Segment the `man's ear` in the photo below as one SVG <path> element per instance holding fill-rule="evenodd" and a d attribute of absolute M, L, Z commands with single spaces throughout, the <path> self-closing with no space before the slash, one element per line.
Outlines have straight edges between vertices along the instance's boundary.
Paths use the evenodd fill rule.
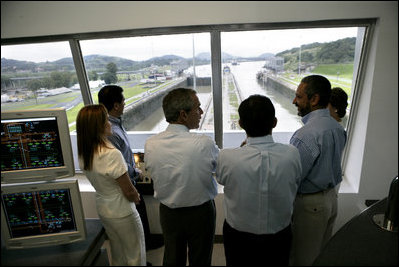
<path fill-rule="evenodd" d="M 120 103 L 116 102 L 114 102 L 113 106 L 113 110 L 117 111 L 119 109 L 120 105 Z"/>
<path fill-rule="evenodd" d="M 182 123 L 184 124 L 187 120 L 187 116 L 188 118 L 187 112 L 183 110 L 180 110 L 179 113 L 178 122 Z"/>
<path fill-rule="evenodd" d="M 275 128 L 277 124 L 277 120 L 278 121 L 276 117 L 274 119 L 272 128 Z"/>
<path fill-rule="evenodd" d="M 319 94 L 315 94 L 311 97 L 310 102 L 311 107 L 314 107 L 319 105 L 320 97 L 320 95 Z"/>

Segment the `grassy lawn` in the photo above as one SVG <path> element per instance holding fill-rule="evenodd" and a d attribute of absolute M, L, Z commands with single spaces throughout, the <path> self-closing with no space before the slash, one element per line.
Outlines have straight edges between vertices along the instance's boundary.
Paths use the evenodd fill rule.
<path fill-rule="evenodd" d="M 77 98 L 79 96 L 70 96 L 72 97 L 64 98 L 56 100 L 59 104 L 60 103 L 70 102 Z"/>
<path fill-rule="evenodd" d="M 296 86 L 300 83 L 301 79 L 306 76 L 312 74 L 317 74 L 325 76 L 329 79 L 332 87 L 341 87 L 350 97 L 351 93 L 352 80 L 353 72 L 353 63 L 351 64 L 331 64 L 319 65 L 310 73 L 305 73 L 300 74 L 291 72 L 292 73 L 284 73 L 281 77 L 284 81 Z M 337 75 L 338 71 L 340 73 Z"/>
<path fill-rule="evenodd" d="M 46 109 L 53 108 L 57 105 L 55 104 L 45 103 L 41 103 L 40 98 L 37 103 L 36 105 L 36 99 L 28 99 L 30 100 L 20 102 L 12 103 L 2 103 L 1 106 L 2 111 L 22 110 L 41 109 Z"/>
<path fill-rule="evenodd" d="M 79 111 L 84 105 L 82 101 L 81 103 L 80 103 L 67 111 L 68 123 L 69 124 L 76 121 L 76 118 Z"/>
<path fill-rule="evenodd" d="M 147 91 L 147 88 L 143 88 L 143 85 L 137 85 L 128 87 L 125 86 L 123 87 L 124 91 L 123 92 L 125 99 L 127 99 L 137 95 L 143 93 Z"/>
<path fill-rule="evenodd" d="M 148 86 L 151 84 L 144 84 L 132 86 L 129 87 L 123 86 L 124 92 L 123 92 L 125 99 L 130 99 L 124 103 L 127 105 L 141 98 L 137 95 L 144 93 L 148 91 L 151 91 L 151 93 L 158 91 L 162 89 L 169 84 L 173 82 L 174 81 L 168 81 L 163 83 L 162 83 L 150 88 Z M 133 98 L 135 97 L 133 96 L 138 96 L 138 97 Z"/>
<path fill-rule="evenodd" d="M 314 73 L 318 73 L 336 77 L 341 78 L 352 80 L 353 72 L 353 63 L 349 64 L 332 64 L 318 65 L 313 71 Z"/>

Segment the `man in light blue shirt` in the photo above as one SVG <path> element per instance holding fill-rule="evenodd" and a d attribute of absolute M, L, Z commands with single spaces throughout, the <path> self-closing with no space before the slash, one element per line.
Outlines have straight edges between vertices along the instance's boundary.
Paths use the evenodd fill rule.
<path fill-rule="evenodd" d="M 109 120 L 111 124 L 112 134 L 108 138 L 111 142 L 117 149 L 121 151 L 121 152 L 124 157 L 128 167 L 128 172 L 133 184 L 135 185 L 140 176 L 140 170 L 135 167 L 134 156 L 130 146 L 127 134 L 122 124 L 121 117 L 116 117 L 110 114 L 109 115 Z"/>
<path fill-rule="evenodd" d="M 106 85 L 99 91 L 98 96 L 99 103 L 104 105 L 107 109 L 109 117 L 108 118 L 111 125 L 112 135 L 107 138 L 122 154 L 128 167 L 128 174 L 133 184 L 137 189 L 137 181 L 141 179 L 141 171 L 137 168 L 136 168 L 133 154 L 126 131 L 122 124 L 122 116 L 124 112 L 125 100 L 122 87 L 115 85 Z M 140 197 L 140 202 L 137 206 L 137 209 L 140 215 L 144 229 L 146 249 L 148 250 L 157 248 L 163 245 L 163 242 L 155 238 L 155 236 L 151 235 L 150 230 L 144 197 Z M 140 192 L 138 188 L 139 194 Z"/>
<path fill-rule="evenodd" d="M 239 124 L 247 133 L 247 144 L 240 148 L 230 149 L 222 149 L 219 155 L 216 174 L 218 182 L 224 186 L 224 209 L 226 218 L 223 227 L 223 233 L 226 262 L 227 266 L 233 265 L 242 266 L 260 266 L 269 264 L 273 266 L 288 265 L 291 243 L 291 218 L 293 210 L 293 204 L 296 194 L 302 169 L 299 152 L 294 146 L 273 142 L 272 130 L 277 124 L 274 106 L 268 97 L 259 95 L 252 95 L 241 103 L 238 110 L 240 118 Z"/>
<path fill-rule="evenodd" d="M 325 77 L 318 75 L 312 75 L 303 78 L 296 91 L 296 95 L 293 102 L 298 108 L 298 115 L 302 117 L 303 127 L 296 131 L 289 142 L 297 147 L 301 156 L 302 170 L 301 181 L 295 201 L 292 228 L 293 226 L 293 242 L 291 260 L 291 265 L 311 265 L 332 235 L 332 230 L 337 214 L 337 188 L 342 180 L 341 159 L 346 140 L 346 133 L 342 126 L 331 116 L 327 107 L 329 102 L 331 91 L 331 84 Z"/>
<path fill-rule="evenodd" d="M 216 212 L 214 204 L 214 199 L 217 194 L 217 184 L 212 174 L 215 170 L 219 149 L 211 138 L 202 134 L 190 133 L 189 130 L 198 128 L 203 113 L 195 90 L 190 89 L 178 88 L 169 92 L 163 99 L 163 109 L 166 120 L 169 124 L 166 130 L 147 139 L 145 146 L 145 165 L 154 183 L 154 197 L 160 201 L 160 219 L 165 245 L 163 265 L 168 266 L 185 266 L 187 261 L 187 250 L 188 254 L 189 265 L 210 266 L 211 264 L 216 218 Z"/>

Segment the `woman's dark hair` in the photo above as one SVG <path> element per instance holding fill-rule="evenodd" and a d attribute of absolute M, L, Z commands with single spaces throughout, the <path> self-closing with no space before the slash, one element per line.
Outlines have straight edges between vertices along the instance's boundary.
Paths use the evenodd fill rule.
<path fill-rule="evenodd" d="M 342 118 L 344 117 L 346 113 L 346 109 L 348 105 L 348 96 L 345 91 L 342 88 L 338 87 L 334 87 L 336 88 L 332 88 L 330 99 L 330 104 L 337 110 L 336 112 L 339 117 Z"/>
<path fill-rule="evenodd" d="M 255 137 L 264 136 L 270 134 L 272 129 L 274 126 L 275 112 L 275 108 L 271 101 L 268 97 L 261 95 L 253 95 L 242 101 L 238 109 L 240 120 L 241 127 L 246 131 L 247 135 L 251 137 Z"/>

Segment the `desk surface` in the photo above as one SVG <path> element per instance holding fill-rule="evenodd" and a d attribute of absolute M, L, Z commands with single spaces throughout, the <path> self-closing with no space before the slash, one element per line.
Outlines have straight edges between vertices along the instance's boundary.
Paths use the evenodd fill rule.
<path fill-rule="evenodd" d="M 373 216 L 377 214 L 384 214 L 387 203 L 387 199 L 383 199 L 368 208 L 345 224 L 330 240 L 323 251 L 315 261 L 314 266 L 398 266 L 398 233 L 394 233 L 380 228 L 373 220 Z"/>
<path fill-rule="evenodd" d="M 4 266 L 74 266 L 91 265 L 98 253 L 105 239 L 105 231 L 100 220 L 98 219 L 86 219 L 86 230 L 87 236 L 85 240 L 63 245 L 51 246 L 26 249 L 18 249 L 8 250 L 2 247 L 1 254 L 1 265 Z"/>

